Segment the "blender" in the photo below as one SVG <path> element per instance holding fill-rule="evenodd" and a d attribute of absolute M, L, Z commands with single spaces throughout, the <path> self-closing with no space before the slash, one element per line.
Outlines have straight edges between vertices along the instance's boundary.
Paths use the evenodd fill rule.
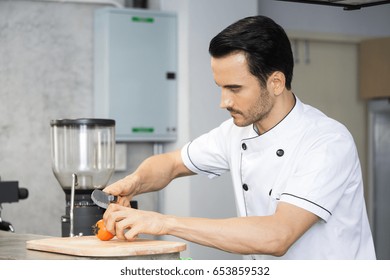
<path fill-rule="evenodd" d="M 98 207 L 91 199 L 91 194 L 94 189 L 103 189 L 107 184 L 114 171 L 115 159 L 115 121 L 110 119 L 95 119 L 82 118 L 78 119 L 67 119 L 51 120 L 52 169 L 55 176 L 65 193 L 66 202 L 65 215 L 61 217 L 62 227 L 62 237 L 72 236 L 93 235 L 92 227 L 98 220 L 102 218 L 105 209 Z"/>

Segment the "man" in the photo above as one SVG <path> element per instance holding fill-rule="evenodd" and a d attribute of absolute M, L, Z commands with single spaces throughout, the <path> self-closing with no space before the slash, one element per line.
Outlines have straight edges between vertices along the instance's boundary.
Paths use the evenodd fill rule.
<path fill-rule="evenodd" d="M 293 58 L 290 43 L 283 29 L 268 17 L 258 16 L 243 19 L 226 28 L 211 41 L 209 49 L 213 74 L 216 83 L 221 89 L 221 107 L 228 110 L 233 118 L 184 146 L 181 150 L 151 157 L 145 160 L 134 173 L 107 187 L 106 192 L 120 196 L 119 204 L 111 204 L 103 216 L 107 229 L 121 239 L 133 240 L 140 233 L 158 235 L 173 235 L 186 240 L 238 254 L 251 255 L 253 259 L 278 257 L 285 259 L 375 259 L 375 253 L 364 202 L 361 169 L 354 141 L 345 127 L 314 108 L 302 103 L 291 90 L 293 71 Z M 162 189 L 175 178 L 199 173 L 207 175 L 211 178 L 216 177 L 227 171 L 231 172 L 239 216 L 227 219 L 184 218 L 128 208 L 130 198 L 138 194 Z"/>

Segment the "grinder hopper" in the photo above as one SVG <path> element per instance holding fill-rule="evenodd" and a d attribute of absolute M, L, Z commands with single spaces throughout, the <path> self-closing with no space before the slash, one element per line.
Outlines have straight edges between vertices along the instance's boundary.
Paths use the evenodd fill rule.
<path fill-rule="evenodd" d="M 64 119 L 51 121 L 52 165 L 53 173 L 63 189 L 66 195 L 66 215 L 62 217 L 62 236 L 73 236 L 74 232 L 78 235 L 92 234 L 91 227 L 103 214 L 104 210 L 95 205 L 90 199 L 90 195 L 94 189 L 101 189 L 105 187 L 114 171 L 115 163 L 115 121 L 110 119 Z"/>

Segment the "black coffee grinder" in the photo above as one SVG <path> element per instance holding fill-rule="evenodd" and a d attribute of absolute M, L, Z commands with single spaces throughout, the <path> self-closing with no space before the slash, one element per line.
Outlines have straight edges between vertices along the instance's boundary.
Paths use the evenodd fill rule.
<path fill-rule="evenodd" d="M 0 177 L 0 230 L 4 231 L 15 232 L 15 231 L 11 223 L 4 221 L 1 217 L 2 203 L 12 203 L 17 202 L 21 199 L 26 199 L 28 196 L 28 189 L 19 187 L 19 182 L 17 181 L 2 181 Z"/>
<path fill-rule="evenodd" d="M 62 237 L 88 235 L 93 235 L 92 226 L 102 217 L 105 210 L 93 203 L 90 196 L 94 189 L 103 189 L 107 184 L 114 171 L 115 163 L 115 121 L 110 119 L 91 119 L 84 118 L 80 119 L 64 119 L 51 121 L 52 165 L 53 172 L 64 191 L 66 200 L 65 215 L 61 217 L 62 229 Z"/>

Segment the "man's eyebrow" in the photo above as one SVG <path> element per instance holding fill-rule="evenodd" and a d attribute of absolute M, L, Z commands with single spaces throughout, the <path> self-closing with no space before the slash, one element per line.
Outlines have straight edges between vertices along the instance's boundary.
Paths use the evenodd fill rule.
<path fill-rule="evenodd" d="M 221 87 L 228 88 L 234 89 L 238 88 L 241 88 L 242 86 L 243 85 L 233 84 L 227 84 L 229 85 L 224 85 Z M 215 81 L 215 84 L 219 87 L 220 87 L 222 86 L 220 85 Z"/>
<path fill-rule="evenodd" d="M 232 84 L 230 85 L 225 85 L 222 87 L 226 88 L 233 89 L 241 88 L 243 86 L 241 85 L 236 84 Z"/>

